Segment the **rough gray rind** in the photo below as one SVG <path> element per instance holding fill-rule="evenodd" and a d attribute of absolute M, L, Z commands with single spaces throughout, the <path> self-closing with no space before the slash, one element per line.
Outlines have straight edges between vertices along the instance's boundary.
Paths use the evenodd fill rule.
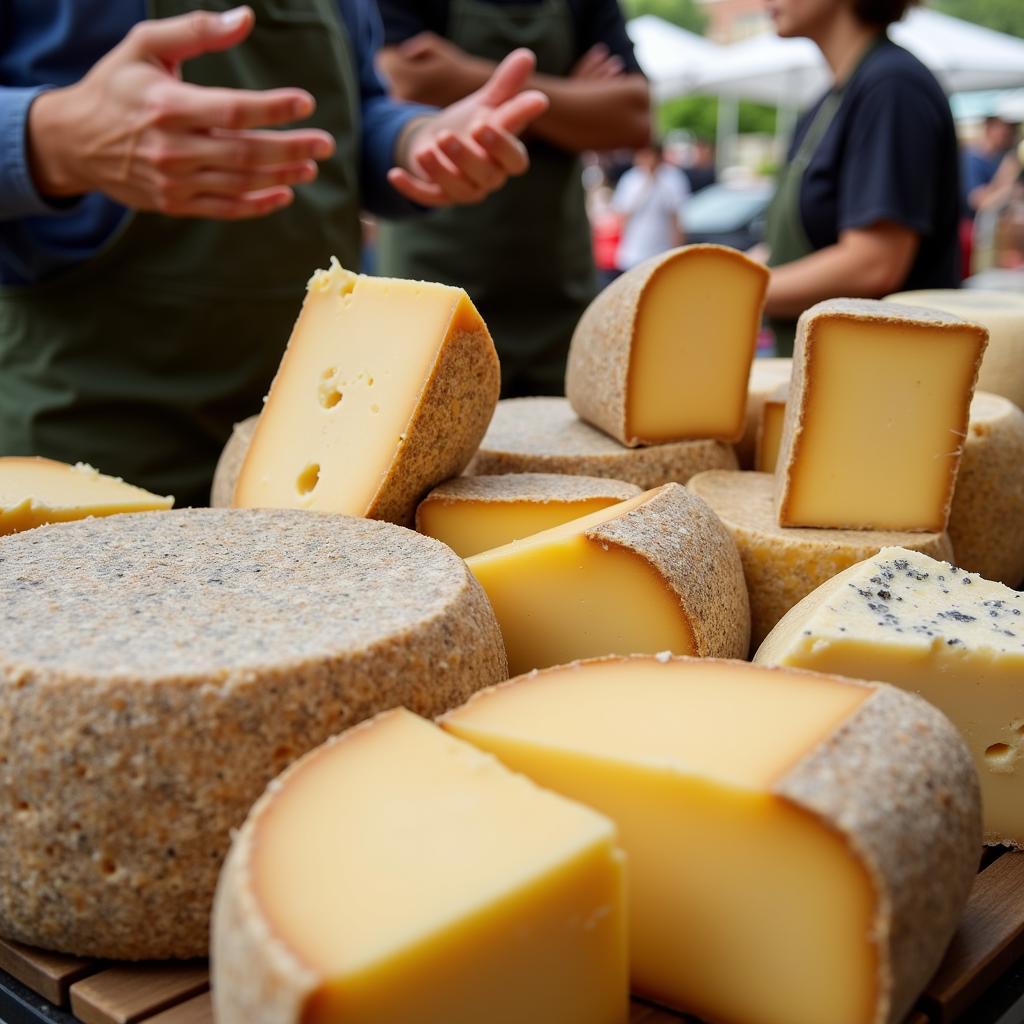
<path fill-rule="evenodd" d="M 731 446 L 717 441 L 683 441 L 637 448 L 628 448 L 580 420 L 565 398 L 538 397 L 500 400 L 478 451 L 466 470 L 466 475 L 489 475 L 523 473 L 547 473 L 610 478 L 635 484 L 642 489 L 650 489 L 668 482 L 686 483 L 692 475 L 710 469 L 737 469 L 736 454 Z"/>
<path fill-rule="evenodd" d="M 707 504 L 677 483 L 665 485 L 649 500 L 626 514 L 589 529 L 584 536 L 597 543 L 611 544 L 634 552 L 653 565 L 679 598 L 692 628 L 695 654 L 701 657 L 744 658 L 748 652 L 750 636 L 750 610 L 740 557 L 734 541 L 725 527 Z"/>
<path fill-rule="evenodd" d="M 561 474 L 518 473 L 486 476 L 465 476 L 443 483 L 430 492 L 426 500 L 450 502 L 469 501 L 473 502 L 558 501 L 585 501 L 596 498 L 628 499 L 642 493 L 637 485 L 607 478 L 576 476 Z"/>
<path fill-rule="evenodd" d="M 758 433 L 764 404 L 780 385 L 788 385 L 792 371 L 792 360 L 787 357 L 774 357 L 770 358 L 755 358 L 752 364 L 748 390 L 746 421 L 743 437 L 734 445 L 740 468 L 744 470 L 752 470 L 754 466 Z"/>
<path fill-rule="evenodd" d="M 508 674 L 500 632 L 486 596 L 461 561 L 443 544 L 387 524 L 299 511 L 187 510 L 113 517 L 38 529 L 0 540 L 0 935 L 37 946 L 90 956 L 137 960 L 206 955 L 210 902 L 229 838 L 267 782 L 299 755 L 382 709 L 400 705 L 433 717 Z"/>
<path fill-rule="evenodd" d="M 776 784 L 775 793 L 817 816 L 843 836 L 865 865 L 879 897 L 874 938 L 880 953 L 879 991 L 873 1024 L 896 1024 L 901 1021 L 939 964 L 957 926 L 977 870 L 982 837 L 980 795 L 973 761 L 958 732 L 945 716 L 918 697 L 884 684 L 870 684 L 876 691 L 838 731 Z"/>
<path fill-rule="evenodd" d="M 235 486 L 259 418 L 258 413 L 234 425 L 231 435 L 223 450 L 216 467 L 212 484 L 210 504 L 215 508 L 228 508 L 232 506 Z"/>

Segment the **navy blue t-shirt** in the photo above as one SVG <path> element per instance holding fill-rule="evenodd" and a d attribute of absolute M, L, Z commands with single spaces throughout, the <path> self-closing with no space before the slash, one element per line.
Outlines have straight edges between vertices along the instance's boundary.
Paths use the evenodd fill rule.
<path fill-rule="evenodd" d="M 800 209 L 805 232 L 816 250 L 836 243 L 842 231 L 888 221 L 909 227 L 922 238 L 918 253 L 907 277 L 898 290 L 956 287 L 960 284 L 958 228 L 960 205 L 958 142 L 948 100 L 931 72 L 910 53 L 884 37 L 864 60 L 848 84 L 841 105 L 808 166 L 801 188 Z M 799 119 L 790 153 L 791 159 L 824 98 Z"/>

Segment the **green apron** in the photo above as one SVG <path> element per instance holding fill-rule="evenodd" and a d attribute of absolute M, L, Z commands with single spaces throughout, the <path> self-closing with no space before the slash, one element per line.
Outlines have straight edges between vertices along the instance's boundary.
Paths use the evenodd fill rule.
<path fill-rule="evenodd" d="M 381 224 L 378 269 L 384 275 L 437 281 L 465 288 L 487 322 L 502 361 L 502 395 L 563 394 L 566 353 L 574 326 L 597 290 L 579 156 L 542 142 L 530 143 L 531 169 L 477 205 L 432 211 L 415 221 Z M 577 58 L 573 16 L 567 0 L 546 0 L 534 5 L 506 5 L 477 0 L 451 0 L 447 37 L 466 53 L 498 62 L 516 47 L 527 46 L 536 53 L 540 73 L 567 76 Z"/>
<path fill-rule="evenodd" d="M 775 195 L 767 213 L 766 240 L 770 251 L 768 265 L 774 267 L 793 262 L 812 253 L 815 249 L 808 237 L 801 217 L 800 200 L 804 174 L 839 109 L 850 81 L 879 40 L 874 40 L 867 48 L 853 71 L 842 84 L 834 87 L 824 99 L 792 159 L 781 170 L 778 176 Z M 770 318 L 769 323 L 775 335 L 775 351 L 777 356 L 793 356 L 796 328 L 796 320 Z"/>
<path fill-rule="evenodd" d="M 179 505 L 207 503 L 214 464 L 234 422 L 258 411 L 286 344 L 311 272 L 336 254 L 347 267 L 357 267 L 359 255 L 358 188 L 359 91 L 350 43 L 332 0 L 248 0 L 257 15 L 253 33 L 239 48 L 186 62 L 183 76 L 192 83 L 243 88 L 304 87 L 318 99 L 318 111 L 309 123 L 329 130 L 339 142 L 335 156 L 321 164 L 318 181 L 297 188 L 293 206 L 266 218 L 235 222 L 173 218 L 151 213 L 131 214 L 100 254 L 66 273 L 34 286 L 0 288 L 0 454 L 38 454 L 70 462 L 81 461 L 155 491 L 175 495 Z M 149 0 L 149 15 L 163 18 L 198 8 L 228 10 L 236 0 Z"/>

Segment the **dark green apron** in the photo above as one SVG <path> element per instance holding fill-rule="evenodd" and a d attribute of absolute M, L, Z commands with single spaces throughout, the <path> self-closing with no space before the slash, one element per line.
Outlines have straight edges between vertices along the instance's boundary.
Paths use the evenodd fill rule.
<path fill-rule="evenodd" d="M 414 221 L 381 225 L 378 268 L 383 275 L 439 281 L 465 288 L 487 322 L 502 361 L 502 395 L 563 394 L 566 353 L 574 326 L 597 290 L 579 156 L 539 141 L 530 145 L 531 168 L 479 204 L 434 211 Z M 498 62 L 516 47 L 527 46 L 536 53 L 540 72 L 558 76 L 568 75 L 576 59 L 575 28 L 568 0 L 546 0 L 534 5 L 506 5 L 477 0 L 451 0 L 447 37 L 466 53 Z"/>
<path fill-rule="evenodd" d="M 132 214 L 100 254 L 67 273 L 36 286 L 0 288 L 0 454 L 37 454 L 71 462 L 80 460 L 154 491 L 176 495 L 178 505 L 207 503 L 214 464 L 234 422 L 258 411 L 286 344 L 311 272 L 334 256 L 354 269 L 359 259 L 358 187 L 359 93 L 350 43 L 332 0 L 249 0 L 257 16 L 253 33 L 242 45 L 225 53 L 205 55 L 184 65 L 184 78 L 198 84 L 244 88 L 303 87 L 316 96 L 319 108 L 309 124 L 328 129 L 339 142 L 336 156 L 321 164 L 318 181 L 297 188 L 293 206 L 266 218 L 237 222 L 173 218 L 149 213 Z M 235 0 L 149 0 L 150 16 L 167 17 L 200 7 L 221 11 L 235 6 Z"/>

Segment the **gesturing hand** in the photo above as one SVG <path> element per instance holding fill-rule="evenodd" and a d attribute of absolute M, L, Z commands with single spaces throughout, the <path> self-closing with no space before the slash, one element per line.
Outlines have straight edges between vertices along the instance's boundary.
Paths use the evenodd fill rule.
<path fill-rule="evenodd" d="M 548 109 L 548 97 L 536 90 L 523 90 L 535 66 L 535 58 L 531 51 L 520 48 L 506 57 L 482 88 L 431 117 L 416 124 L 405 142 L 396 167 L 389 172 L 390 183 L 407 198 L 426 206 L 444 206 L 456 203 L 476 203 L 504 184 L 510 176 L 524 173 L 529 163 L 525 147 L 517 136 L 533 121 Z"/>
<path fill-rule="evenodd" d="M 259 129 L 304 119 L 314 111 L 315 101 L 305 90 L 289 88 L 255 91 L 199 87 L 179 80 L 180 63 L 203 53 L 225 50 L 241 42 L 250 33 L 255 18 L 247 6 L 220 15 L 204 12 L 140 23 L 77 84 L 41 94 L 30 107 L 28 133 L 32 171 L 41 194 L 57 198 L 99 190 L 129 207 L 175 215 L 233 219 L 265 215 L 292 202 L 292 184 L 311 181 L 317 174 L 315 160 L 327 158 L 335 150 L 333 137 L 321 130 L 264 131 Z"/>

